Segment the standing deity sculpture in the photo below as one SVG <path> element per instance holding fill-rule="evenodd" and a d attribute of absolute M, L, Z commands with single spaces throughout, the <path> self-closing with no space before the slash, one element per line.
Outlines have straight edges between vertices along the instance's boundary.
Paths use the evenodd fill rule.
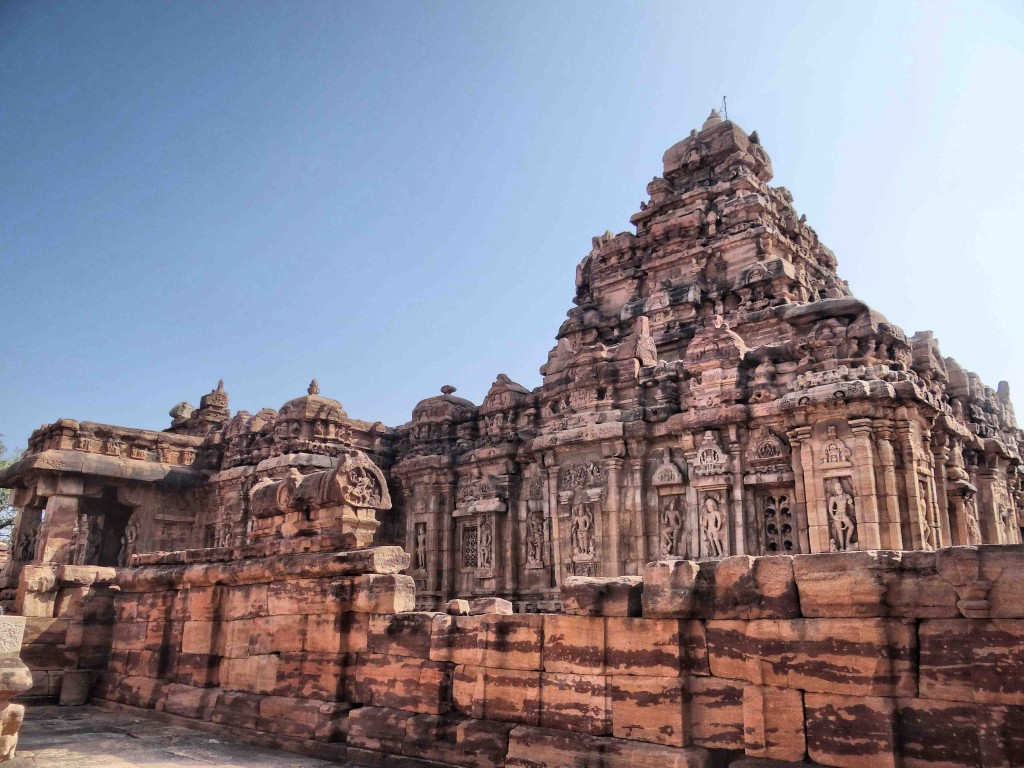
<path fill-rule="evenodd" d="M 571 545 L 574 556 L 592 556 L 594 552 L 593 530 L 594 524 L 593 514 L 585 491 L 581 486 L 574 491 L 571 509 Z"/>
<path fill-rule="evenodd" d="M 528 521 L 527 544 L 527 562 L 534 565 L 542 563 L 542 554 L 544 534 L 544 523 L 541 513 L 535 512 L 530 514 Z"/>
<path fill-rule="evenodd" d="M 490 519 L 484 519 L 481 523 L 479 531 L 479 567 L 491 567 L 493 564 L 493 532 Z"/>
<path fill-rule="evenodd" d="M 721 557 L 725 555 L 725 547 L 722 535 L 722 530 L 724 523 L 724 517 L 721 510 L 719 498 L 715 495 L 709 495 L 704 499 L 703 510 L 702 529 L 707 548 L 706 555 L 713 557 Z"/>
<path fill-rule="evenodd" d="M 680 534 L 683 523 L 683 514 L 680 508 L 681 496 L 671 496 L 667 502 L 661 514 L 661 554 L 665 556 L 672 556 L 681 555 L 679 544 L 680 540 Z"/>
<path fill-rule="evenodd" d="M 415 530 L 415 556 L 416 568 L 422 570 L 426 570 L 426 542 L 427 536 L 425 523 L 417 523 Z"/>
<path fill-rule="evenodd" d="M 828 514 L 830 531 L 830 551 L 846 551 L 853 548 L 857 541 L 856 519 L 853 495 L 844 488 L 841 478 L 833 478 L 826 482 L 826 505 Z"/>

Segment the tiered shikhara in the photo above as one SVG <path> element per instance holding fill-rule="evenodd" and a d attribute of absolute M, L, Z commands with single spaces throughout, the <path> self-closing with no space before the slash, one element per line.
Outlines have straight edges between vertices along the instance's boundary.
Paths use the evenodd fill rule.
<path fill-rule="evenodd" d="M 28 456 L 0 476 L 0 483 L 14 487 L 20 513 L 6 577 L 12 587 L 22 564 L 30 561 L 123 564 L 135 553 L 171 549 L 240 546 L 258 539 L 307 537 L 310 549 L 340 545 L 329 525 L 302 525 L 310 510 L 286 509 L 290 496 L 261 517 L 253 500 L 271 479 L 297 489 L 306 475 L 373 460 L 386 479 L 395 506 L 383 516 L 375 541 L 405 545 L 424 607 L 455 596 L 500 595 L 516 601 L 522 610 L 557 608 L 558 586 L 567 575 L 636 574 L 643 563 L 656 559 L 860 549 L 926 549 L 976 543 L 1020 543 L 1023 523 L 1019 432 L 1005 385 L 994 391 L 940 351 L 928 331 L 910 337 L 852 295 L 836 272 L 836 259 L 793 208 L 789 191 L 770 187 L 771 163 L 758 138 L 713 113 L 702 127 L 664 153 L 664 172 L 647 186 L 650 198 L 631 219 L 637 232 L 600 235 L 577 269 L 576 298 L 533 392 L 499 374 L 481 406 L 455 396 L 452 386 L 416 405 L 411 422 L 397 428 L 350 419 L 337 401 L 320 396 L 318 385 L 280 409 L 230 415 L 222 385 L 202 399 L 201 407 L 175 406 L 173 427 L 162 433 L 62 420 L 34 432 Z M 266 520 L 292 520 L 269 531 Z"/>

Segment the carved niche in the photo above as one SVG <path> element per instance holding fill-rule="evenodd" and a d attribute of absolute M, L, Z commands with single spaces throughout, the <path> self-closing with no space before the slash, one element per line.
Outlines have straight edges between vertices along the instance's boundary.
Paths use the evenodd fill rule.
<path fill-rule="evenodd" d="M 544 513 L 544 481 L 542 477 L 535 477 L 527 480 L 526 491 L 526 508 L 525 559 L 526 567 L 533 569 L 544 567 L 544 553 L 547 536 L 547 528 Z"/>
<path fill-rule="evenodd" d="M 495 476 L 485 476 L 477 466 L 470 476 L 461 478 L 456 496 L 456 507 L 453 514 L 458 520 L 458 539 L 461 550 L 461 571 L 474 572 L 480 579 L 494 576 L 497 528 L 496 515 L 508 511 L 504 498 L 497 488 Z"/>
<path fill-rule="evenodd" d="M 857 519 L 854 495 L 851 480 L 846 476 L 841 477 L 837 476 L 824 479 L 824 487 L 829 536 L 829 551 L 835 552 L 858 549 L 857 544 L 858 540 Z"/>
<path fill-rule="evenodd" d="M 727 555 L 727 520 L 725 495 L 724 491 L 709 491 L 701 494 L 700 522 L 701 544 L 701 554 L 705 557 L 719 558 Z"/>
<path fill-rule="evenodd" d="M 603 465 L 593 461 L 565 466 L 559 473 L 559 503 L 567 506 L 570 526 L 569 541 L 571 555 L 566 567 L 570 574 L 585 576 L 597 575 L 597 527 L 600 516 L 606 478 Z"/>
<path fill-rule="evenodd" d="M 659 554 L 663 557 L 685 557 L 687 553 L 684 531 L 686 518 L 685 487 L 686 478 L 678 465 L 671 458 L 670 451 L 666 450 L 663 454 L 661 462 L 655 468 L 652 475 L 652 483 L 658 493 Z"/>

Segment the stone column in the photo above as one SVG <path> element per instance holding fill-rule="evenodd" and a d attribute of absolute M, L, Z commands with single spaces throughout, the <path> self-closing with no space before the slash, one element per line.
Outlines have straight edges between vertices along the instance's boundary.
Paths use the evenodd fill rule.
<path fill-rule="evenodd" d="M 643 485 L 643 474 L 644 462 L 642 458 L 630 458 L 629 465 L 631 477 L 631 494 L 633 502 L 633 510 L 636 529 L 634 533 L 635 549 L 637 561 L 637 574 L 648 560 L 646 514 L 644 501 L 645 493 Z"/>
<path fill-rule="evenodd" d="M 560 588 L 562 583 L 562 564 L 560 533 L 559 528 L 558 479 L 558 470 L 555 452 L 548 452 L 543 455 L 543 472 L 546 479 L 546 490 L 547 494 L 550 526 L 551 563 L 553 578 L 553 585 Z"/>
<path fill-rule="evenodd" d="M 897 479 L 895 469 L 895 451 L 892 443 L 893 435 L 892 427 L 887 424 L 876 424 L 875 429 L 877 451 L 882 466 L 884 511 L 881 523 L 881 543 L 884 548 L 898 550 L 903 548 L 903 541 Z"/>
<path fill-rule="evenodd" d="M 75 529 L 80 509 L 80 499 L 76 496 L 65 496 L 55 495 L 48 498 L 36 548 L 37 558 L 40 563 L 48 563 L 56 561 L 69 562 L 76 543 Z M 87 532 L 80 532 L 84 536 Z"/>
<path fill-rule="evenodd" d="M 628 510 L 632 515 L 634 521 L 633 542 L 631 553 L 636 559 L 636 574 L 639 574 L 643 566 L 648 560 L 647 532 L 648 534 L 647 517 L 645 508 L 644 469 L 644 442 L 636 440 L 627 441 L 628 463 L 630 482 Z M 628 573 L 633 569 L 627 569 Z"/>
<path fill-rule="evenodd" d="M 805 486 L 803 468 L 803 446 L 809 440 L 810 429 L 806 427 L 798 427 L 787 432 L 791 448 L 791 464 L 794 476 L 794 492 L 793 507 L 797 528 L 798 547 L 800 553 L 811 553 L 809 534 L 807 493 Z"/>
<path fill-rule="evenodd" d="M 965 506 L 965 496 L 963 491 L 954 490 L 949 497 L 953 507 L 953 511 L 954 519 L 951 528 L 951 544 L 955 546 L 963 546 L 980 543 L 981 542 L 973 542 L 967 522 L 967 516 Z"/>
<path fill-rule="evenodd" d="M 736 555 L 746 554 L 746 521 L 743 500 L 743 471 L 741 446 L 734 442 L 728 449 L 731 457 L 732 479 L 730 493 L 731 497 L 732 527 L 731 537 L 733 541 L 729 554 Z"/>
<path fill-rule="evenodd" d="M 951 525 L 949 517 L 949 500 L 947 486 L 946 462 L 949 458 L 948 438 L 944 433 L 941 438 L 934 440 L 932 444 L 933 460 L 933 472 L 936 512 L 939 530 L 939 546 L 950 546 L 952 542 Z"/>
<path fill-rule="evenodd" d="M 795 434 L 800 448 L 798 462 L 803 480 L 804 498 L 809 545 L 809 551 L 813 553 L 828 552 L 830 539 L 829 534 L 829 522 L 819 481 L 815 469 L 813 452 L 810 440 L 811 429 L 807 427 L 797 427 L 791 434 Z"/>
<path fill-rule="evenodd" d="M 856 484 L 860 497 L 857 501 L 858 522 L 857 526 L 858 538 L 858 548 L 872 550 L 881 548 L 880 519 L 874 472 L 874 458 L 871 440 L 871 422 L 868 418 L 850 419 L 849 424 L 854 437 L 854 469 Z"/>
<path fill-rule="evenodd" d="M 621 574 L 622 566 L 620 555 L 620 535 L 619 520 L 620 510 L 619 471 L 623 464 L 623 460 L 619 458 L 606 458 L 604 462 L 606 473 L 606 489 L 605 512 L 608 523 L 607 538 L 608 547 L 606 561 L 610 568 L 610 572 L 601 574 L 607 576 L 616 576 Z"/>
<path fill-rule="evenodd" d="M 918 488 L 918 474 L 916 468 L 916 459 L 912 437 L 912 425 L 909 419 L 904 418 L 897 421 L 896 432 L 898 445 L 903 459 L 904 469 L 904 480 L 908 505 L 909 527 L 911 541 L 903 543 L 916 550 L 927 549 L 929 545 L 922 537 L 921 525 L 920 521 L 923 517 L 927 521 L 927 499 L 921 498 Z"/>
<path fill-rule="evenodd" d="M 440 554 L 442 561 L 442 579 L 440 587 L 441 604 L 443 605 L 455 596 L 455 580 L 458 569 L 454 561 L 456 549 L 454 542 L 455 522 L 453 516 L 455 492 L 455 480 L 453 474 L 437 496 L 437 505 L 443 521 L 443 534 Z"/>
<path fill-rule="evenodd" d="M 984 543 L 993 544 L 1004 544 L 1006 540 L 996 503 L 996 497 L 994 485 L 999 479 L 997 471 L 990 467 L 978 467 L 976 485 L 978 489 L 976 500 L 976 507 L 980 526 L 984 539 Z"/>

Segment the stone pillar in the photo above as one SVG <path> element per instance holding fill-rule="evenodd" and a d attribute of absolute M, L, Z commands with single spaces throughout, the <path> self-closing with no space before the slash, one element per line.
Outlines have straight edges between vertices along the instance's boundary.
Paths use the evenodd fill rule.
<path fill-rule="evenodd" d="M 637 574 L 648 560 L 646 514 L 644 502 L 645 493 L 643 485 L 643 474 L 644 462 L 642 456 L 629 459 L 629 467 L 631 479 L 630 495 L 632 499 L 632 509 L 636 528 L 634 532 L 634 545 L 637 562 Z"/>
<path fill-rule="evenodd" d="M 546 491 L 547 495 L 550 525 L 551 547 L 551 563 L 554 586 L 560 588 L 562 583 L 562 562 L 559 519 L 558 488 L 558 473 L 557 460 L 554 452 L 548 452 L 543 455 L 543 473 L 546 478 Z"/>
<path fill-rule="evenodd" d="M 1007 544 L 996 502 L 995 483 L 999 481 L 998 472 L 992 467 L 979 467 L 977 471 L 977 481 L 978 493 L 976 497 L 976 505 L 979 522 L 985 543 L 992 544 Z"/>
<path fill-rule="evenodd" d="M 458 570 L 454 561 L 455 552 L 454 539 L 455 522 L 453 516 L 455 492 L 455 480 L 453 476 L 447 484 L 446 489 L 437 495 L 437 507 L 443 521 L 443 532 L 440 550 L 442 576 L 440 586 L 440 596 L 442 605 L 455 596 L 455 579 Z"/>
<path fill-rule="evenodd" d="M 632 516 L 634 528 L 630 554 L 630 559 L 635 561 L 635 571 L 632 566 L 626 569 L 627 575 L 638 575 L 648 560 L 647 535 L 648 531 L 644 483 L 644 442 L 637 440 L 631 440 L 627 442 L 629 482 L 626 507 L 628 513 Z"/>
<path fill-rule="evenodd" d="M 934 440 L 932 444 L 933 466 L 933 473 L 936 513 L 939 531 L 939 541 L 938 546 L 950 546 L 953 542 L 949 512 L 950 504 L 947 489 L 946 463 L 949 457 L 948 437 L 943 434 L 941 440 Z"/>
<path fill-rule="evenodd" d="M 927 549 L 931 546 L 923 537 L 921 526 L 921 519 L 928 520 L 927 499 L 921 497 L 918 488 L 917 456 L 915 456 L 912 435 L 912 424 L 909 419 L 903 418 L 897 421 L 896 434 L 904 465 L 904 482 L 908 507 L 908 521 L 911 540 L 903 545 L 916 550 Z"/>
<path fill-rule="evenodd" d="M 875 431 L 879 460 L 882 466 L 884 511 L 880 525 L 882 548 L 898 550 L 903 548 L 903 539 L 901 526 L 898 487 L 895 469 L 895 451 L 892 443 L 893 435 L 892 427 L 887 424 L 876 424 Z"/>
<path fill-rule="evenodd" d="M 966 509 L 968 494 L 973 494 L 973 491 L 966 489 L 955 489 L 949 496 L 953 509 L 953 519 L 951 527 L 951 545 L 956 546 L 966 546 L 979 544 L 982 542 L 974 540 L 968 522 Z"/>
<path fill-rule="evenodd" d="M 619 458 L 606 458 L 604 462 L 606 473 L 606 497 L 604 509 L 608 524 L 606 541 L 608 546 L 606 559 L 610 572 L 601 574 L 605 576 L 617 576 L 621 574 L 622 568 L 622 563 L 620 555 L 620 510 L 619 471 L 623 464 L 623 460 Z"/>
<path fill-rule="evenodd" d="M 38 561 L 43 563 L 58 562 L 69 562 L 76 543 L 76 527 L 80 510 L 80 497 L 55 495 L 48 498 L 42 523 L 40 528 L 39 539 L 36 550 Z M 84 536 L 86 532 L 80 532 Z"/>
<path fill-rule="evenodd" d="M 746 532 L 747 528 L 743 500 L 743 471 L 741 446 L 737 443 L 733 443 L 728 449 L 731 457 L 732 481 L 730 490 L 731 500 L 732 533 L 731 531 L 732 546 L 728 554 L 737 555 L 743 555 L 747 553 L 746 542 Z"/>
<path fill-rule="evenodd" d="M 864 550 L 881 549 L 880 519 L 874 471 L 874 454 L 871 439 L 871 424 L 869 419 L 861 418 L 848 421 L 854 437 L 854 474 L 859 496 L 857 503 L 858 522 L 857 526 L 858 538 L 858 548 Z"/>
<path fill-rule="evenodd" d="M 806 427 L 798 427 L 788 432 L 788 437 L 791 447 L 791 464 L 794 476 L 794 513 L 798 531 L 798 546 L 801 553 L 812 553 L 809 536 L 807 491 L 805 487 L 803 468 L 803 447 L 809 439 L 810 429 Z"/>
<path fill-rule="evenodd" d="M 799 465 L 802 472 L 806 508 L 809 549 L 811 553 L 829 552 L 829 533 L 829 520 L 823 496 L 824 489 L 820 485 L 819 479 L 815 471 L 813 450 L 810 441 L 811 428 L 801 427 L 794 431 L 800 433 L 799 443 L 800 451 Z"/>

